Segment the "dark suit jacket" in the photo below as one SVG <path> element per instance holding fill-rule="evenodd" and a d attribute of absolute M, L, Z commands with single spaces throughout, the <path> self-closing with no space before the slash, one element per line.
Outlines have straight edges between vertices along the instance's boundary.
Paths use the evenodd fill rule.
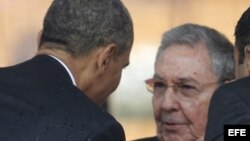
<path fill-rule="evenodd" d="M 18 65 L 5 68 L 0 68 L 0 141 L 124 141 L 125 137 L 123 129 L 119 123 L 109 114 L 103 109 L 96 105 L 77 88 L 73 85 L 67 72 L 59 62 L 49 56 L 41 55 Z"/>
<path fill-rule="evenodd" d="M 134 140 L 135 141 L 159 141 L 157 137 L 155 136 L 156 137 L 151 137 L 145 138 Z"/>
<path fill-rule="evenodd" d="M 205 141 L 224 141 L 224 135 L 223 131 L 225 123 L 226 124 L 250 124 L 250 77 L 245 77 L 247 78 L 240 79 L 230 83 L 223 85 L 219 88 L 215 92 L 211 100 L 209 110 L 208 116 L 208 120 L 205 137 Z"/>

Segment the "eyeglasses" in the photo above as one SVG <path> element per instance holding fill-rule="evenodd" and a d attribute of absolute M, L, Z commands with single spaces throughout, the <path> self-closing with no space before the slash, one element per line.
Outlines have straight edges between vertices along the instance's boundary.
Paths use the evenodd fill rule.
<path fill-rule="evenodd" d="M 218 84 L 218 82 L 213 82 L 201 84 L 199 83 L 179 82 L 177 82 L 173 84 L 170 85 L 165 83 L 164 81 L 152 78 L 150 79 L 145 80 L 147 90 L 152 93 L 156 96 L 161 96 L 165 93 L 168 88 L 172 87 L 175 93 L 180 93 L 186 96 L 189 96 L 196 95 L 202 92 L 203 90 L 209 86 L 216 84 Z"/>

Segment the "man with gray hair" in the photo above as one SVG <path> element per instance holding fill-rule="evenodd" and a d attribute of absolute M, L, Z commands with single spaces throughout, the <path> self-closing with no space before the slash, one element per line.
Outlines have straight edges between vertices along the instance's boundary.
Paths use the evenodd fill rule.
<path fill-rule="evenodd" d="M 110 94 L 115 90 L 119 83 L 121 76 L 122 69 L 129 64 L 129 57 L 133 41 L 133 27 L 131 18 L 127 10 L 120 0 L 53 0 L 53 1 L 45 17 L 42 31 L 39 43 L 39 49 L 37 55 L 33 58 L 20 64 L 0 69 L 0 140 L 3 141 L 125 141 L 125 135 L 122 127 L 109 113 L 100 107 Z"/>
<path fill-rule="evenodd" d="M 154 76 L 146 81 L 147 87 L 152 92 L 153 96 L 152 100 L 154 113 L 157 129 L 157 136 L 155 137 L 141 139 L 137 141 L 203 141 L 207 120 L 208 106 L 212 95 L 216 88 L 223 83 L 235 78 L 234 72 L 233 45 L 219 32 L 211 28 L 195 24 L 184 24 L 167 31 L 163 36 L 162 42 L 157 54 L 155 65 L 155 72 Z"/>

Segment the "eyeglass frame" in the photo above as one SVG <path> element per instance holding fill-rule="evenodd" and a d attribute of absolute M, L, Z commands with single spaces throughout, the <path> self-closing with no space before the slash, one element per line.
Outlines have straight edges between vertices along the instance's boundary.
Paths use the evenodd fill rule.
<path fill-rule="evenodd" d="M 182 85 L 180 82 L 179 84 L 177 83 L 171 85 L 167 85 L 165 84 L 167 83 L 162 80 L 160 80 L 166 87 L 164 91 L 159 94 L 156 94 L 161 96 L 163 93 L 165 93 L 168 88 L 172 87 L 175 92 L 179 92 L 181 91 L 182 94 L 183 92 L 183 90 L 179 90 L 183 88 L 181 88 L 182 86 Z M 201 83 L 197 84 L 198 86 L 196 87 L 192 86 L 194 89 L 195 91 L 196 89 L 197 93 L 200 93 L 205 90 L 201 90 L 204 89 L 205 86 L 210 86 L 215 84 L 219 84 L 220 83 L 216 81 L 216 82 Z M 146 79 L 145 82 L 147 90 L 154 95 L 156 95 L 154 92 L 154 87 L 155 83 L 154 85 L 155 78 L 149 78 L 151 79 Z M 198 87 L 200 88 L 197 88 Z"/>

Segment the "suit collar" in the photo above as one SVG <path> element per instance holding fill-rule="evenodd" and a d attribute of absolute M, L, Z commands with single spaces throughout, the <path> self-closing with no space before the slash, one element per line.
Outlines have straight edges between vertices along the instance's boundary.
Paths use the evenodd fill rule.
<path fill-rule="evenodd" d="M 54 78 L 56 82 L 57 80 L 59 84 L 60 83 L 61 83 L 73 85 L 72 81 L 67 71 L 60 62 L 59 62 L 55 59 L 50 56 L 46 55 L 37 55 L 32 59 L 30 60 L 36 64 L 33 65 L 39 65 L 36 67 L 40 67 L 43 74 L 44 75 L 48 75 L 44 77 L 51 77 L 50 79 Z M 53 73 L 53 77 L 52 75 Z"/>

